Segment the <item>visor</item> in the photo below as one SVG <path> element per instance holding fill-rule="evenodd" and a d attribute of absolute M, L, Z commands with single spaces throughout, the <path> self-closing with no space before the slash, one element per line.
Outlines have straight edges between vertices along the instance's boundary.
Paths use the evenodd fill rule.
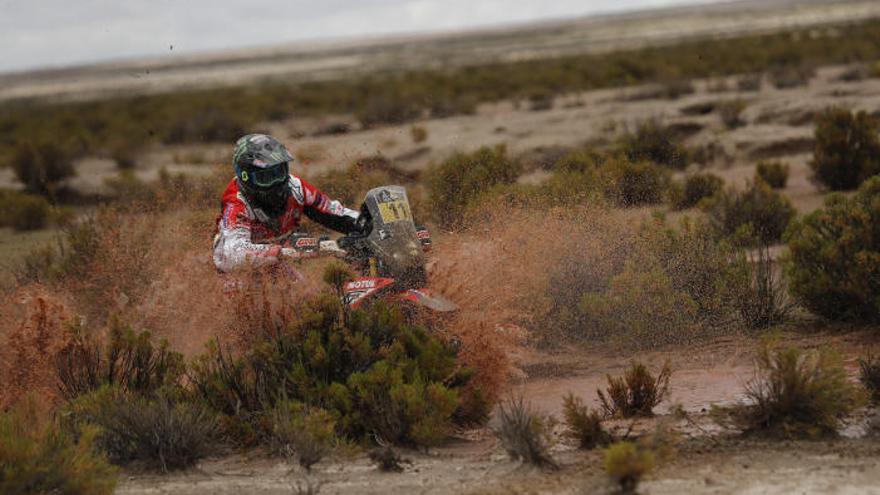
<path fill-rule="evenodd" d="M 242 180 L 254 186 L 262 188 L 268 188 L 284 182 L 288 179 L 289 173 L 288 162 L 283 162 L 267 168 L 261 168 L 251 167 L 242 172 Z"/>

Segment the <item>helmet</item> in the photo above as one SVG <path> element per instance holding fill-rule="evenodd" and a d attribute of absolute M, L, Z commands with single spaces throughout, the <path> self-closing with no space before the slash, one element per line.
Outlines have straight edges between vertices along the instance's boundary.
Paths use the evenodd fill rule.
<path fill-rule="evenodd" d="M 263 134 L 249 134 L 242 137 L 236 142 L 233 154 L 233 164 L 240 188 L 247 198 L 269 215 L 276 216 L 282 213 L 290 192 L 288 185 L 289 169 L 289 164 L 294 158 L 284 146 L 273 137 Z"/>

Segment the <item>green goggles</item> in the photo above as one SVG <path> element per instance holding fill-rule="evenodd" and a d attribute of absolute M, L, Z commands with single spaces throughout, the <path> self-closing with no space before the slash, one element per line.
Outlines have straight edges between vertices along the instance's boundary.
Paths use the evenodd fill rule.
<path fill-rule="evenodd" d="M 283 162 L 266 168 L 262 168 L 250 167 L 241 171 L 240 178 L 245 183 L 262 188 L 266 188 L 274 186 L 287 181 L 289 174 L 289 167 L 287 162 Z"/>

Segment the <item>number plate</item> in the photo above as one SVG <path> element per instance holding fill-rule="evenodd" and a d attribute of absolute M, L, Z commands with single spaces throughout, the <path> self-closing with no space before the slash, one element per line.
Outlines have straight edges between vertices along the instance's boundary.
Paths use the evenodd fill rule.
<path fill-rule="evenodd" d="M 378 203 L 379 212 L 384 223 L 390 223 L 407 220 L 412 221 L 412 217 L 409 207 L 408 202 L 404 200 L 395 200 L 393 201 Z"/>

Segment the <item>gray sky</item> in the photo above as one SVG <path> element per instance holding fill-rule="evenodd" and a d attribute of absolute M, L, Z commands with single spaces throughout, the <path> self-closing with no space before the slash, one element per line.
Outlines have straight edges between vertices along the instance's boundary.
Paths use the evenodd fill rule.
<path fill-rule="evenodd" d="M 690 3 L 710 3 L 717 0 L 310 0 L 233 0 L 0 0 L 0 72 L 50 66 L 57 66 L 130 57 L 169 54 L 169 45 L 174 47 L 172 54 L 185 54 L 236 47 L 279 44 L 295 41 L 382 34 L 456 29 L 497 24 Z"/>

